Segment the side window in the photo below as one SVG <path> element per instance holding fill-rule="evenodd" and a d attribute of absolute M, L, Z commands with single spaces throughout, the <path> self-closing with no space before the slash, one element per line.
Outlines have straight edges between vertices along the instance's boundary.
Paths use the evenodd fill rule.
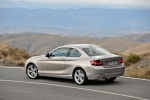
<path fill-rule="evenodd" d="M 67 57 L 80 57 L 81 55 L 81 54 L 78 50 L 74 49 L 70 49 L 69 54 L 68 52 Z"/>
<path fill-rule="evenodd" d="M 69 48 L 59 48 L 55 50 L 49 55 L 52 56 L 57 57 L 62 56 L 66 56 L 69 50 Z"/>

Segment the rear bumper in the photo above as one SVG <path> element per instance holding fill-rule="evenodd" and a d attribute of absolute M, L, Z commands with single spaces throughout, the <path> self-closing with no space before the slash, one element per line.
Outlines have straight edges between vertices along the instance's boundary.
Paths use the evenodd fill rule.
<path fill-rule="evenodd" d="M 91 66 L 91 68 L 85 70 L 89 71 L 88 72 L 87 76 L 89 80 L 97 80 L 107 78 L 116 77 L 123 76 L 124 75 L 125 67 L 124 65 L 120 66 L 108 68 L 105 68 L 101 66 Z"/>

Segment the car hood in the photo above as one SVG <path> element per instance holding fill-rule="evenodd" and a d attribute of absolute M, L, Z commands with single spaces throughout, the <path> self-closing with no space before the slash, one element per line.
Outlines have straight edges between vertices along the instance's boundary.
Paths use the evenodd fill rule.
<path fill-rule="evenodd" d="M 29 60 L 40 60 L 44 58 L 46 56 L 44 55 L 40 55 L 38 56 L 34 56 L 28 59 Z"/>

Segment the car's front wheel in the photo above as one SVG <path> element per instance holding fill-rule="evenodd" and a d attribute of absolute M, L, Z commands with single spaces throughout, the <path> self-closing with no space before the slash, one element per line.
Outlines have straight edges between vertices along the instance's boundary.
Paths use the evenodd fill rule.
<path fill-rule="evenodd" d="M 32 79 L 35 79 L 39 77 L 38 72 L 38 71 L 37 67 L 33 64 L 29 64 L 27 67 L 26 72 L 28 77 Z"/>
<path fill-rule="evenodd" d="M 75 82 L 79 85 L 81 85 L 86 84 L 87 80 L 88 80 L 86 74 L 83 69 L 79 68 L 75 70 L 73 74 L 73 78 Z"/>
<path fill-rule="evenodd" d="M 105 81 L 109 82 L 113 82 L 117 77 L 114 77 L 110 78 L 105 78 Z"/>

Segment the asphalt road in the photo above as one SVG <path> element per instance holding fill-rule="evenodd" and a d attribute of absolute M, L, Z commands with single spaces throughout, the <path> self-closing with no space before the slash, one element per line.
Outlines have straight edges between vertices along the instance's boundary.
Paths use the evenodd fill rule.
<path fill-rule="evenodd" d="M 102 80 L 98 81 L 89 81 L 88 85 L 80 86 L 75 84 L 73 80 L 56 78 L 48 77 L 42 77 L 39 79 L 30 79 L 26 76 L 25 71 L 23 68 L 12 68 L 0 67 L 0 100 L 150 100 L 150 81 L 148 80 L 144 80 L 127 78 L 121 77 L 117 78 L 115 82 L 111 83 L 108 83 Z"/>

